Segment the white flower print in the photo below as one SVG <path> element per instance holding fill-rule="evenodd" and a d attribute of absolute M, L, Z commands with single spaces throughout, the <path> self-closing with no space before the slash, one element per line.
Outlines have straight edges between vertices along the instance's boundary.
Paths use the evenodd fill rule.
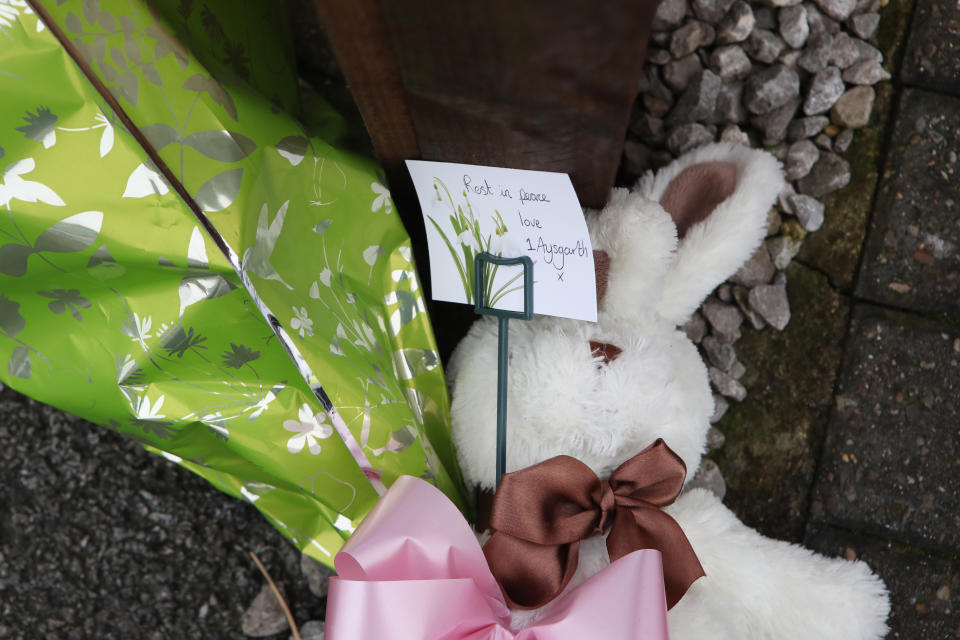
<path fill-rule="evenodd" d="M 313 336 L 313 330 L 312 328 L 313 322 L 309 317 L 305 307 L 299 307 L 293 306 L 294 317 L 291 319 L 290 324 L 291 328 L 295 331 L 299 331 L 300 338 L 302 339 L 306 336 Z"/>
<path fill-rule="evenodd" d="M 136 408 L 136 418 L 142 420 L 156 420 L 164 418 L 165 415 L 159 413 L 165 399 L 165 395 L 161 395 L 152 405 L 149 399 L 145 394 L 140 400 Z"/>
<path fill-rule="evenodd" d="M 282 423 L 284 429 L 295 434 L 287 442 L 287 450 L 293 454 L 300 452 L 306 445 L 312 455 L 318 455 L 321 451 L 319 440 L 329 438 L 333 432 L 332 426 L 326 423 L 324 414 L 320 413 L 314 414 L 308 404 L 304 403 L 300 408 L 298 414 L 298 420 L 287 420 Z"/>
<path fill-rule="evenodd" d="M 386 214 L 392 213 L 392 205 L 390 192 L 385 186 L 378 182 L 371 183 L 371 189 L 377 196 L 374 200 L 371 207 L 371 212 L 376 212 L 382 210 Z"/>
<path fill-rule="evenodd" d="M 131 338 L 132 341 L 137 342 L 146 350 L 145 340 L 153 336 L 150 332 L 152 324 L 152 319 L 150 315 L 142 318 L 134 312 L 132 321 L 128 320 L 123 327 L 123 333 Z"/>
<path fill-rule="evenodd" d="M 65 206 L 64 202 L 53 190 L 38 182 L 25 180 L 19 177 L 36 169 L 33 158 L 26 158 L 7 167 L 0 182 L 0 206 L 6 206 L 14 199 L 26 202 L 42 202 L 55 206 Z"/>

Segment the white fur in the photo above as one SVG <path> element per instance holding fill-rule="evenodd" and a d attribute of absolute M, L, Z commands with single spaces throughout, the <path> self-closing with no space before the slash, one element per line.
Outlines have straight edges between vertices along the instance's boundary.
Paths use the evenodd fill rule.
<path fill-rule="evenodd" d="M 677 253 L 676 260 L 664 282 L 664 297 L 657 306 L 661 315 L 679 324 L 684 323 L 713 289 L 733 274 L 758 247 L 765 235 L 768 210 L 785 186 L 780 165 L 770 154 L 757 152 L 744 146 L 722 143 L 702 147 L 683 156 L 656 174 L 649 173 L 639 181 L 636 188 L 639 193 L 652 200 L 659 201 L 671 181 L 685 169 L 699 163 L 718 161 L 733 163 L 737 169 L 737 183 L 733 194 L 716 208 L 707 220 L 689 229 Z"/>
<path fill-rule="evenodd" d="M 660 437 L 685 461 L 689 480 L 700 463 L 713 406 L 706 369 L 694 345 L 675 327 L 699 306 L 705 296 L 746 262 L 764 236 L 767 210 L 784 185 L 779 165 L 768 153 L 718 143 L 690 153 L 655 175 L 646 176 L 632 193 L 615 189 L 603 214 L 587 214 L 594 248 L 605 250 L 611 258 L 610 281 L 595 324 L 542 316 L 510 323 L 507 471 L 523 468 L 560 454 L 575 456 L 602 477 Z M 708 575 L 697 581 L 668 617 L 673 639 L 873 640 L 884 636 L 889 605 L 883 584 L 862 564 L 826 559 L 794 545 L 766 539 L 739 523 L 712 495 L 699 489 L 684 494 L 670 510 L 690 539 Z M 467 483 L 491 489 L 494 485 L 497 366 L 497 322 L 490 317 L 478 320 L 457 348 L 450 364 L 454 440 Z M 692 164 L 714 161 L 732 162 L 737 168 L 736 190 L 707 219 L 692 226 L 679 244 L 674 223 L 658 202 L 673 177 Z M 579 566 L 569 590 L 610 563 L 602 537 L 582 542 Z M 611 343 L 623 350 L 620 356 L 605 366 L 590 353 L 589 340 Z M 527 626 L 539 613 L 514 611 L 515 627 Z"/>

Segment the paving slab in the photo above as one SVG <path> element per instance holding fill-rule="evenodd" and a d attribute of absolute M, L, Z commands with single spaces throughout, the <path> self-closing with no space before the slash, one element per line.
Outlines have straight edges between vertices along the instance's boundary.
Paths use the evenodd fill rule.
<path fill-rule="evenodd" d="M 883 176 L 856 290 L 858 296 L 874 301 L 923 312 L 960 316 L 960 167 L 960 98 L 919 90 L 905 90 L 893 129 L 892 146 Z"/>
<path fill-rule="evenodd" d="M 960 95 L 960 5 L 954 0 L 918 0 L 910 35 L 906 49 L 902 77 L 906 83 L 941 91 L 947 91 Z"/>
<path fill-rule="evenodd" d="M 771 537 L 799 542 L 802 538 L 808 506 L 809 490 L 814 478 L 817 452 L 825 432 L 849 311 L 847 300 L 832 289 L 824 275 L 793 262 L 786 271 L 788 296 L 791 304 L 791 321 L 782 332 L 769 329 L 757 331 L 745 326 L 743 336 L 736 344 L 737 355 L 748 369 L 741 380 L 748 390 L 747 400 L 733 404 L 717 426 L 725 436 L 725 445 L 711 455 L 720 467 L 728 487 L 724 502 L 746 523 Z"/>
<path fill-rule="evenodd" d="M 299 622 L 322 616 L 324 601 L 312 596 L 299 573 L 300 554 L 252 506 L 222 494 L 204 480 L 110 432 L 0 387 L 0 639 L 13 640 L 38 638 L 120 640 L 241 638 L 241 616 L 264 582 L 247 551 L 255 551 L 276 580 L 282 583 Z M 286 640 L 290 632 L 273 636 Z"/>
<path fill-rule="evenodd" d="M 856 305 L 845 357 L 811 505 L 811 520 L 866 531 L 949 553 L 960 554 L 960 327 L 866 305 Z"/>
<path fill-rule="evenodd" d="M 805 541 L 807 546 L 825 555 L 865 561 L 885 582 L 891 595 L 891 612 L 888 622 L 890 630 L 886 640 L 944 640 L 960 637 L 960 560 L 953 556 L 944 555 L 832 527 L 811 527 Z"/>

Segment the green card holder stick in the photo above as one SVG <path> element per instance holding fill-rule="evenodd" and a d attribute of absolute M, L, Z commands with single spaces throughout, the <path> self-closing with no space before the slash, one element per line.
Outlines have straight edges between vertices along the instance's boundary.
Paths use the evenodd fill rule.
<path fill-rule="evenodd" d="M 512 258 L 502 258 L 486 252 L 476 254 L 474 266 L 474 287 L 475 313 L 482 315 L 492 315 L 498 317 L 498 365 L 497 398 L 496 483 L 498 487 L 505 470 L 506 457 L 507 395 L 508 378 L 507 373 L 509 352 L 508 345 L 508 323 L 510 318 L 530 320 L 533 316 L 533 263 L 530 257 L 524 256 Z M 487 264 L 502 266 L 514 266 L 521 265 L 523 269 L 524 308 L 522 312 L 504 310 L 486 306 L 483 294 L 485 287 L 484 281 Z"/>

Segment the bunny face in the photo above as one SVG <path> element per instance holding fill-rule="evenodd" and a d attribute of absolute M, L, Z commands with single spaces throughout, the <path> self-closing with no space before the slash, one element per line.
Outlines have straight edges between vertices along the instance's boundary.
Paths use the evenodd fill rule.
<path fill-rule="evenodd" d="M 678 329 L 714 287 L 735 272 L 763 240 L 767 209 L 784 186 L 779 164 L 766 153 L 719 143 L 690 153 L 655 175 L 645 177 L 633 192 L 615 190 L 603 212 L 588 213 L 587 220 L 598 266 L 598 323 L 540 316 L 510 323 L 507 446 L 507 471 L 518 470 L 562 453 L 580 459 L 602 477 L 660 437 L 686 462 L 689 479 L 698 468 L 713 407 L 707 372 L 694 345 Z M 450 363 L 454 440 L 467 482 L 489 489 L 494 488 L 497 367 L 497 323 L 492 317 L 478 320 L 458 347 Z"/>

